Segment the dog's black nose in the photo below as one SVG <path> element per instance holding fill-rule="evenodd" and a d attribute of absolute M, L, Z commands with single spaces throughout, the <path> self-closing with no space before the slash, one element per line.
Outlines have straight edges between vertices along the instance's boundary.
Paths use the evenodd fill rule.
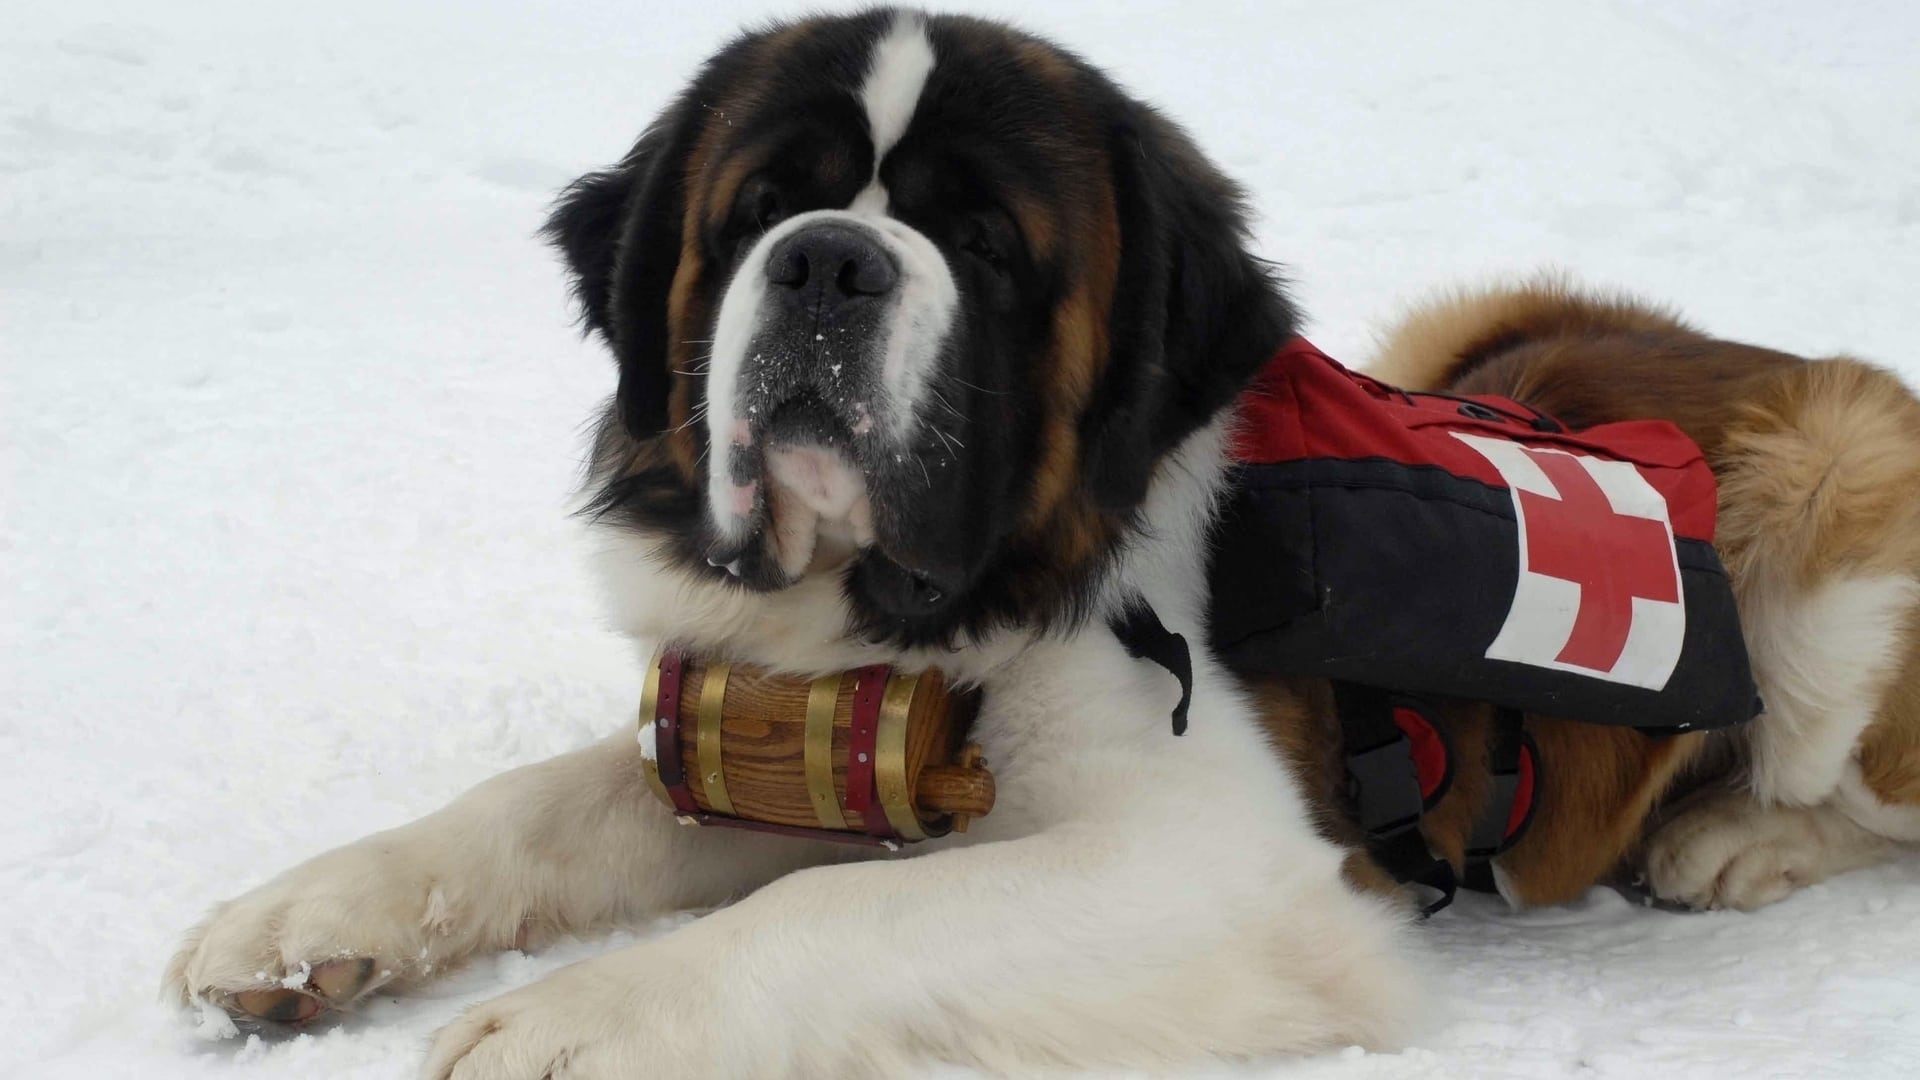
<path fill-rule="evenodd" d="M 836 306 L 860 298 L 885 296 L 898 284 L 899 272 L 892 257 L 868 230 L 832 221 L 805 227 L 779 241 L 767 258 L 766 271 L 769 283 L 801 293 L 818 292 L 821 302 Z"/>

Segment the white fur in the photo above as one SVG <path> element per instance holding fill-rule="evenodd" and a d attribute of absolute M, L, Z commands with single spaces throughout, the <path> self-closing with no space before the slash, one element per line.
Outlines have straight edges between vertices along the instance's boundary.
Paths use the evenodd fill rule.
<path fill-rule="evenodd" d="M 880 163 L 905 132 L 936 61 L 923 18 L 916 13 L 906 12 L 897 14 L 887 33 L 875 48 L 859 95 L 867 117 L 875 170 L 868 189 L 855 201 L 878 199 L 874 212 L 885 211 L 885 194 L 878 175 Z"/>
<path fill-rule="evenodd" d="M 1849 761 L 1833 802 L 1848 816 L 1871 833 L 1904 843 L 1920 843 L 1920 805 L 1887 803 L 1881 800 L 1864 781 L 1858 761 Z"/>
<path fill-rule="evenodd" d="M 678 825 L 643 787 L 632 736 L 502 777 L 421 822 L 321 857 L 218 912 L 176 961 L 174 990 L 222 997 L 318 956 L 424 957 L 436 967 L 509 942 L 517 925 L 583 930 L 761 887 L 738 903 L 664 937 L 581 964 L 475 1009 L 440 1035 L 427 1068 L 431 1077 L 532 1078 L 563 1057 L 572 1076 L 894 1075 L 929 1055 L 1011 1073 L 1048 1065 L 1179 1066 L 1210 1055 L 1231 1057 L 1395 1040 L 1419 1002 L 1418 980 L 1404 966 L 1399 914 L 1344 884 L 1341 852 L 1315 834 L 1306 808 L 1236 687 L 1203 648 L 1196 651 L 1191 733 L 1175 739 L 1166 727 L 1178 686 L 1161 668 L 1132 658 L 1096 620 L 1082 632 L 1036 640 L 1016 632 L 940 658 L 943 668 L 985 683 L 985 706 L 973 732 L 995 769 L 1000 801 L 968 834 L 922 844 L 906 859 L 788 871 L 859 851 Z M 840 633 L 845 610 L 835 584 L 814 578 L 767 596 L 700 582 L 663 568 L 630 533 L 609 530 L 603 567 L 626 624 L 794 671 L 924 659 L 848 643 Z M 1202 545 L 1222 466 L 1221 426 L 1200 433 L 1164 464 L 1144 507 L 1145 527 L 1102 593 L 1107 605 L 1137 591 L 1195 644 L 1205 615 Z M 431 921 L 421 899 L 434 891 L 445 898 Z"/>
<path fill-rule="evenodd" d="M 1761 805 L 1744 791 L 1713 791 L 1686 804 L 1648 843 L 1647 882 L 1657 896 L 1701 909 L 1752 910 L 1780 900 L 1796 890 L 1841 872 L 1868 866 L 1885 858 L 1892 846 L 1887 839 L 1866 828 L 1832 805 Z"/>
<path fill-rule="evenodd" d="M 1900 662 L 1904 627 L 1920 597 L 1920 582 L 1901 576 L 1836 578 L 1804 593 L 1764 581 L 1741 595 L 1742 621 L 1765 707 L 1748 736 L 1751 791 L 1712 791 L 1685 804 L 1649 841 L 1646 859 L 1647 881 L 1658 896 L 1697 907 L 1752 910 L 1829 876 L 1884 860 L 1895 841 L 1920 842 L 1920 809 L 1885 805 L 1864 785 L 1855 756 L 1859 738 L 1873 720 Z"/>
<path fill-rule="evenodd" d="M 1740 598 L 1743 627 L 1766 712 L 1754 722 L 1751 738 L 1753 791 L 1761 801 L 1810 806 L 1828 800 L 1840 783 L 1849 757 L 1896 674 L 1905 621 L 1920 599 L 1920 582 L 1901 576 L 1838 578 L 1802 594 L 1769 584 L 1747 589 Z"/>
<path fill-rule="evenodd" d="M 863 474 L 839 450 L 820 445 L 781 446 L 768 451 L 766 463 L 775 552 L 788 579 L 797 579 L 812 566 L 824 569 L 844 564 L 847 558 L 874 540 L 872 505 Z"/>

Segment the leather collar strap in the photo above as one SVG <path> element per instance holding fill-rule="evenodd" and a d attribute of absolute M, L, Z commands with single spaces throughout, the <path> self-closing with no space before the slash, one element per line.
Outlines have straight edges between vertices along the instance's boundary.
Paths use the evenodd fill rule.
<path fill-rule="evenodd" d="M 681 752 L 679 710 L 685 663 L 685 654 L 669 649 L 660 656 L 658 671 L 658 687 L 655 718 L 656 756 L 661 781 L 679 813 L 694 814 L 699 809 L 686 782 L 685 767 Z"/>
<path fill-rule="evenodd" d="M 884 696 L 892 671 L 888 665 L 877 665 L 857 669 L 852 673 L 855 683 L 848 739 L 845 809 L 858 817 L 866 832 L 877 837 L 891 837 L 895 834 L 877 797 L 875 772 L 876 768 L 878 723 Z"/>
<path fill-rule="evenodd" d="M 1172 733 L 1176 736 L 1185 735 L 1193 681 L 1191 655 L 1185 636 L 1167 630 L 1151 606 L 1142 598 L 1136 596 L 1129 600 L 1121 612 L 1109 618 L 1108 626 L 1129 654 L 1136 659 L 1146 659 L 1168 670 L 1180 682 L 1181 696 L 1171 714 Z"/>

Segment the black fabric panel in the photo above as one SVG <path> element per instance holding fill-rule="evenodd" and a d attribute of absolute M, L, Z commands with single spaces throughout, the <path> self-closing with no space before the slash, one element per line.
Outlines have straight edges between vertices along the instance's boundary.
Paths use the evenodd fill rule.
<path fill-rule="evenodd" d="M 1681 660 L 1666 688 L 1657 692 L 1566 672 L 1489 659 L 1484 654 L 1506 619 L 1518 577 L 1517 527 L 1507 491 L 1434 468 L 1381 461 L 1303 461 L 1241 468 L 1216 534 L 1211 570 L 1213 647 L 1232 668 L 1255 674 L 1320 676 L 1400 691 L 1469 699 L 1564 718 L 1653 729 L 1713 728 L 1746 721 L 1757 712 L 1757 700 L 1728 577 L 1709 543 L 1681 539 L 1677 547 L 1688 622 Z"/>

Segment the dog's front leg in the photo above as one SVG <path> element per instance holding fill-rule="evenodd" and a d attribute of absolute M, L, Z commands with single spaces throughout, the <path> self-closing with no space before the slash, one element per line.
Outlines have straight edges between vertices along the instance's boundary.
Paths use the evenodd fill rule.
<path fill-rule="evenodd" d="M 238 1012 L 275 1020 L 306 1020 L 328 1007 L 344 1006 L 379 986 L 419 982 L 476 953 L 512 948 L 556 932 L 578 932 L 680 908 L 712 905 L 796 867 L 834 856 L 833 846 L 681 827 L 647 790 L 634 737 L 624 733 L 589 748 L 498 776 L 427 817 L 317 856 L 216 909 L 184 941 L 165 975 L 167 991 L 177 999 L 206 998 Z"/>
<path fill-rule="evenodd" d="M 1171 1065 L 1208 1054 L 1228 1056 L 1382 1041 L 1404 1016 L 1416 990 L 1394 957 L 1396 916 L 1343 885 L 1339 853 L 1314 836 L 1279 766 L 1247 725 L 1219 709 L 1230 693 L 1204 688 L 1214 715 L 1195 710 L 1194 734 L 1179 740 L 1165 733 L 1166 714 L 1141 707 L 1164 696 L 1132 674 L 1120 656 L 1108 678 L 1039 704 L 1024 732 L 991 716 L 981 722 L 1001 781 L 1002 806 L 975 828 L 977 843 L 912 858 L 802 870 L 670 935 L 571 967 L 475 1009 L 439 1035 L 426 1075 L 463 1080 L 624 1077 L 893 1075 L 928 1057 L 1010 1072 L 1051 1065 Z"/>

